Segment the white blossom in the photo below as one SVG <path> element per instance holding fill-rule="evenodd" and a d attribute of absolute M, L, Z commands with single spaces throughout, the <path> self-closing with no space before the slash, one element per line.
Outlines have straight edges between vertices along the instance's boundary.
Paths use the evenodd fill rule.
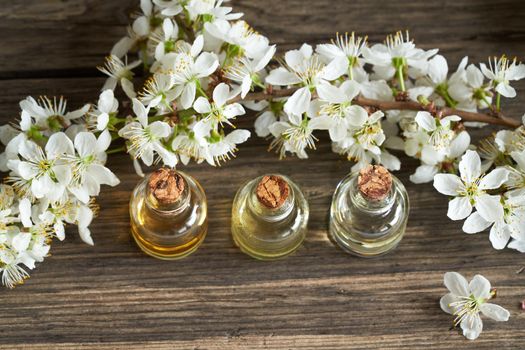
<path fill-rule="evenodd" d="M 198 36 L 191 47 L 187 50 L 166 55 L 166 60 L 164 65 L 170 69 L 170 78 L 172 82 L 171 86 L 176 85 L 174 92 L 169 92 L 174 97 L 181 96 L 181 105 L 183 109 L 187 109 L 191 107 L 195 100 L 197 88 L 201 86 L 200 79 L 207 77 L 217 70 L 219 63 L 215 54 L 207 52 L 202 52 L 204 43 L 203 36 Z"/>
<path fill-rule="evenodd" d="M 153 3 L 158 6 L 161 10 L 161 14 L 165 16 L 172 17 L 177 15 L 183 11 L 183 5 L 184 1 L 178 0 L 153 0 Z"/>
<path fill-rule="evenodd" d="M 177 162 L 177 156 L 165 147 L 162 141 L 170 135 L 172 131 L 170 126 L 166 123 L 161 121 L 156 121 L 150 124 L 148 123 L 149 107 L 144 106 L 139 100 L 133 98 L 133 109 L 138 121 L 134 121 L 127 124 L 119 131 L 119 135 L 124 138 L 129 140 L 130 144 L 128 148 L 129 153 L 136 159 L 140 159 L 148 166 L 152 165 L 154 161 L 154 156 L 156 152 L 162 160 L 167 166 L 174 167 Z"/>
<path fill-rule="evenodd" d="M 516 81 L 525 78 L 525 65 L 517 62 L 516 59 L 510 61 L 507 57 L 503 56 L 500 58 L 494 58 L 493 60 L 489 60 L 489 67 L 482 63 L 480 64 L 481 70 L 487 79 L 489 79 L 492 85 L 498 93 L 507 98 L 512 98 L 516 96 L 516 90 L 510 85 L 510 81 Z"/>
<path fill-rule="evenodd" d="M 328 83 L 320 84 L 317 89 L 320 100 L 328 103 L 322 106 L 319 113 L 324 116 L 328 117 L 330 139 L 335 142 L 342 141 L 347 135 L 348 128 L 353 126 L 358 127 L 362 125 L 368 118 L 368 112 L 360 106 L 352 105 L 353 99 L 359 94 L 360 90 L 359 84 L 354 81 L 346 81 L 339 88 Z"/>
<path fill-rule="evenodd" d="M 132 71 L 135 68 L 140 65 L 141 61 L 137 60 L 130 63 L 127 62 L 127 56 L 123 61 L 118 57 L 114 55 L 109 55 L 105 61 L 104 66 L 97 68 L 108 77 L 102 89 L 103 90 L 115 90 L 116 86 L 120 83 L 123 90 L 129 98 L 134 98 L 136 94 L 133 85 L 132 80 L 134 75 Z"/>
<path fill-rule="evenodd" d="M 111 116 L 117 112 L 118 108 L 118 100 L 114 96 L 113 90 L 109 89 L 103 91 L 100 95 L 96 109 L 92 113 L 92 114 L 96 120 L 96 128 L 100 131 L 105 130 L 108 126 L 109 121 Z"/>
<path fill-rule="evenodd" d="M 254 84 L 260 87 L 263 86 L 261 78 L 259 74 L 268 64 L 273 57 L 276 51 L 276 46 L 274 45 L 268 47 L 267 51 L 258 59 L 250 59 L 246 57 L 243 57 L 235 62 L 234 64 L 227 68 L 225 77 L 240 84 L 241 92 L 241 97 L 245 98 L 252 88 Z"/>
<path fill-rule="evenodd" d="M 207 98 L 200 97 L 195 101 L 194 108 L 197 113 L 201 113 L 205 117 L 197 124 L 205 123 L 213 127 L 225 123 L 232 126 L 230 120 L 240 115 L 246 114 L 244 108 L 238 103 L 227 104 L 228 100 L 232 99 L 234 96 L 230 93 L 230 89 L 228 85 L 224 83 L 220 83 L 214 90 L 213 95 L 213 103 L 210 103 Z"/>
<path fill-rule="evenodd" d="M 450 82 L 448 90 L 452 98 L 458 102 L 457 108 L 469 111 L 476 111 L 478 107 L 479 109 L 489 108 L 492 102 L 492 94 L 490 90 L 490 85 L 484 83 L 484 78 L 483 74 L 479 68 L 472 64 L 465 69 L 464 67 L 462 74 L 456 79 Z"/>
<path fill-rule="evenodd" d="M 484 277 L 480 275 L 474 276 L 470 283 L 460 274 L 456 272 L 447 272 L 444 276 L 444 283 L 449 292 L 440 299 L 440 303 L 441 309 L 445 312 L 455 316 L 454 323 L 455 326 L 460 326 L 463 331 L 463 335 L 470 340 L 478 339 L 483 327 L 480 313 L 496 321 L 507 321 L 511 314 L 501 306 L 488 302 L 493 296 L 490 282 Z"/>
<path fill-rule="evenodd" d="M 367 46 L 367 38 L 361 38 L 353 33 L 349 34 L 345 32 L 345 36 L 337 34 L 335 41 L 333 39 L 331 44 L 321 44 L 316 47 L 316 52 L 328 63 L 341 58 L 346 58 L 348 62 L 347 74 L 351 80 L 355 79 L 361 82 L 363 77 L 367 76 L 367 75 L 363 68 L 362 49 Z"/>
<path fill-rule="evenodd" d="M 347 136 L 341 141 L 333 143 L 334 151 L 341 154 L 346 154 L 347 158 L 356 162 L 351 171 L 357 171 L 374 161 L 380 164 L 383 151 L 380 146 L 384 143 L 386 137 L 381 125 L 381 120 L 385 115 L 380 111 L 376 111 L 366 118 L 362 112 L 359 113 L 360 117 L 355 119 L 353 123 L 349 123 Z M 388 167 L 388 164 L 382 164 L 384 165 Z"/>
<path fill-rule="evenodd" d="M 151 30 L 151 23 L 154 16 L 154 8 L 153 4 L 151 0 L 140 0 L 140 6 L 142 13 L 139 17 L 136 18 L 132 25 L 133 32 L 139 37 L 145 37 L 149 35 Z"/>
<path fill-rule="evenodd" d="M 436 54 L 438 50 L 433 50 L 425 51 L 416 47 L 413 41 L 410 40 L 408 33 L 404 36 L 402 32 L 398 32 L 394 35 L 387 36 L 385 44 L 376 44 L 370 47 L 363 47 L 362 52 L 365 61 L 373 65 L 374 71 L 379 78 L 387 80 L 392 78 L 399 69 L 407 69 L 410 76 L 415 78 L 423 75 L 427 72 L 428 66 L 428 59 Z"/>
<path fill-rule="evenodd" d="M 79 200 L 85 204 L 89 202 L 90 197 L 99 195 L 100 189 L 100 185 L 106 185 L 115 186 L 119 184 L 119 180 L 109 169 L 104 166 L 107 157 L 106 152 L 111 142 L 111 134 L 106 130 L 99 135 L 98 140 L 93 133 L 85 132 L 81 132 L 76 135 L 74 143 L 76 154 L 70 157 L 69 161 L 72 166 L 72 170 L 73 178 L 68 188 Z"/>
<path fill-rule="evenodd" d="M 195 19 L 197 16 L 201 16 L 206 17 L 207 22 L 214 22 L 218 20 L 228 21 L 240 19 L 243 15 L 242 13 L 231 13 L 233 8 L 222 6 L 222 4 L 226 1 L 222 0 L 190 0 L 186 7 L 189 13 L 191 19 Z"/>
<path fill-rule="evenodd" d="M 223 137 L 217 142 L 211 143 L 209 149 L 210 154 L 214 161 L 213 165 L 217 165 L 224 161 L 231 159 L 231 157 L 235 156 L 235 152 L 237 151 L 237 145 L 246 141 L 250 136 L 250 132 L 246 130 L 239 129 L 233 131 L 229 134 Z"/>
<path fill-rule="evenodd" d="M 269 40 L 255 31 L 243 20 L 232 23 L 226 20 L 217 20 L 212 23 L 206 23 L 205 27 L 207 32 L 212 36 L 222 41 L 227 43 L 235 49 L 240 50 L 243 55 L 250 59 L 260 59 L 266 52 L 269 45 Z"/>
<path fill-rule="evenodd" d="M 323 64 L 318 55 L 313 53 L 312 47 L 305 44 L 298 50 L 288 51 L 285 55 L 285 59 L 287 68 L 282 67 L 271 71 L 269 75 L 266 79 L 267 84 L 286 86 L 299 84 L 301 87 L 289 98 L 284 107 L 286 114 L 302 115 L 305 111 L 310 101 L 312 97 L 311 91 L 316 89 L 318 85 L 325 81 L 332 81 L 338 78 L 346 72 L 347 66 L 347 62 L 346 58 L 342 58 L 336 59 L 327 65 Z"/>
<path fill-rule="evenodd" d="M 19 103 L 22 110 L 22 116 L 21 129 L 24 131 L 28 131 L 33 124 L 40 128 L 45 130 L 50 129 L 53 131 L 57 131 L 70 125 L 72 120 L 75 120 L 85 115 L 91 106 L 88 103 L 81 108 L 70 112 L 66 112 L 67 101 L 61 97 L 57 100 L 57 98 L 51 99 L 47 97 L 41 97 L 37 102 L 33 97 L 28 97 Z"/>
<path fill-rule="evenodd" d="M 45 196 L 52 200 L 58 200 L 63 194 L 72 177 L 71 169 L 65 158 L 74 154 L 74 148 L 72 142 L 64 133 L 60 132 L 52 135 L 49 139 L 44 150 L 32 141 L 28 140 L 20 144 L 19 153 L 23 160 L 8 160 L 8 167 L 23 179 L 29 182 L 32 194 L 37 198 L 42 198 Z"/>
<path fill-rule="evenodd" d="M 429 142 L 435 149 L 439 150 L 448 147 L 455 134 L 451 127 L 451 122 L 456 122 L 461 120 L 460 116 L 453 115 L 442 118 L 435 118 L 428 112 L 422 111 L 417 113 L 415 120 L 420 127 L 428 133 L 430 137 Z"/>
<path fill-rule="evenodd" d="M 410 176 L 410 180 L 414 183 L 418 184 L 431 182 L 436 174 L 443 170 L 451 170 L 451 168 L 455 168 L 457 159 L 463 155 L 470 145 L 471 138 L 467 132 L 463 131 L 454 138 L 446 149 L 436 150 L 429 142 L 429 137 L 427 133 L 419 132 L 415 137 L 407 139 L 405 143 L 405 151 L 407 155 L 420 158 L 422 163 L 416 170 L 414 174 Z"/>
<path fill-rule="evenodd" d="M 508 178 L 508 170 L 501 168 L 497 168 L 486 175 L 482 175 L 481 170 L 481 161 L 479 155 L 474 151 L 468 150 L 462 158 L 459 164 L 459 170 L 461 177 L 453 174 L 437 174 L 434 178 L 434 187 L 441 193 L 455 198 L 449 202 L 448 217 L 453 220 L 461 220 L 467 218 L 472 212 L 474 206 L 477 210 L 479 216 L 488 221 L 494 221 L 503 216 L 503 207 L 500 202 L 500 196 L 487 194 L 487 190 L 499 188 Z"/>
<path fill-rule="evenodd" d="M 269 126 L 268 128 L 275 139 L 269 148 L 275 148 L 279 153 L 281 158 L 285 156 L 288 151 L 295 154 L 300 158 L 307 158 L 306 148 L 315 149 L 316 138 L 313 134 L 313 130 L 325 130 L 329 128 L 329 123 L 326 118 L 318 117 L 311 117 L 307 115 L 303 116 L 288 113 L 285 117 Z M 308 106 L 302 106 L 301 109 L 309 110 L 310 101 L 302 100 Z"/>

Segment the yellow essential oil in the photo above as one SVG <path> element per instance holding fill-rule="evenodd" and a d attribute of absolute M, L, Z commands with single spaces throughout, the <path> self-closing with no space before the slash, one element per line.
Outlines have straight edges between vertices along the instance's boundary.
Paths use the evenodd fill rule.
<path fill-rule="evenodd" d="M 257 259 L 264 260 L 271 260 L 285 257 L 298 249 L 306 236 L 309 211 L 308 204 L 301 190 L 287 177 L 280 175 L 265 175 L 250 181 L 240 188 L 235 197 L 232 209 L 232 234 L 235 244 L 245 253 Z"/>
<path fill-rule="evenodd" d="M 133 192 L 130 202 L 131 232 L 138 246 L 147 254 L 156 258 L 167 260 L 171 260 L 183 258 L 194 252 L 200 245 L 206 236 L 208 223 L 207 212 L 207 203 L 204 191 L 196 180 L 183 172 L 162 168 L 152 174 L 139 183 Z"/>

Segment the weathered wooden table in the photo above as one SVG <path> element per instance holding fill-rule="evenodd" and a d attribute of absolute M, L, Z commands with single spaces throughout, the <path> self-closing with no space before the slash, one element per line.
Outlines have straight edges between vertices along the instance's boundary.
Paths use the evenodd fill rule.
<path fill-rule="evenodd" d="M 116 189 L 105 188 L 100 198 L 101 213 L 92 226 L 96 247 L 85 246 L 72 228 L 65 242 L 54 242 L 51 256 L 32 273 L 32 278 L 15 290 L 0 289 L 0 348 L 106 348 L 229 349 L 356 348 L 409 349 L 525 349 L 525 312 L 518 306 L 525 297 L 525 273 L 516 273 L 525 263 L 524 256 L 512 250 L 494 251 L 486 233 L 471 236 L 461 233 L 461 225 L 446 219 L 447 198 L 436 193 L 430 185 L 415 186 L 407 180 L 417 163 L 405 157 L 399 176 L 407 186 L 413 206 L 407 233 L 398 250 L 383 258 L 368 260 L 352 257 L 335 248 L 327 238 L 327 220 L 330 198 L 338 181 L 349 171 L 350 164 L 331 152 L 326 137 L 308 161 L 293 159 L 278 161 L 275 154 L 266 152 L 267 142 L 254 137 L 242 147 L 237 159 L 218 169 L 193 165 L 186 169 L 203 183 L 209 199 L 211 218 L 208 237 L 198 252 L 183 261 L 162 262 L 143 255 L 129 237 L 128 198 L 138 179 L 127 156 L 112 156 L 109 164 L 123 182 Z M 353 31 L 369 35 L 370 41 L 381 41 L 387 33 L 406 28 L 423 48 L 439 47 L 454 68 L 465 54 L 475 62 L 483 61 L 490 55 L 525 55 L 525 4 L 520 0 L 367 1 L 233 0 L 233 6 L 246 14 L 246 19 L 285 51 L 307 41 L 313 44 L 329 40 L 336 32 Z M 28 95 L 65 95 L 73 107 L 95 100 L 105 79 L 94 69 L 124 32 L 129 14 L 139 2 L 134 0 L 4 0 L 0 10 L 0 121 L 4 123 L 19 117 L 18 101 Z M 310 231 L 302 249 L 288 259 L 269 263 L 252 260 L 234 248 L 230 234 L 230 211 L 233 195 L 241 183 L 261 173 L 282 172 L 294 178 L 306 191 L 311 205 Z M 478 340 L 471 343 L 451 327 L 451 317 L 440 310 L 438 300 L 446 291 L 442 283 L 443 273 L 456 270 L 469 277 L 482 272 L 498 289 L 498 302 L 512 312 L 509 323 L 484 322 L 484 331 Z M 508 107 L 509 115 L 522 116 L 525 84 L 518 84 L 523 94 Z M 248 117 L 245 126 L 254 122 Z"/>

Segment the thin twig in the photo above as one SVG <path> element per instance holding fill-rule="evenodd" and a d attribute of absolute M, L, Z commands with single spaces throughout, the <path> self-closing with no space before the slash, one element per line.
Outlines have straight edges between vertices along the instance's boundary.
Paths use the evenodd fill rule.
<path fill-rule="evenodd" d="M 514 128 L 521 126 L 521 121 L 506 117 L 501 113 L 496 117 L 487 114 L 471 112 L 456 109 L 447 107 L 437 108 L 442 117 L 453 115 L 459 116 L 465 121 L 476 122 L 480 122 Z M 424 111 L 428 109 L 424 106 L 416 101 L 384 101 L 366 98 L 361 96 L 357 96 L 352 103 L 365 107 L 373 107 L 383 111 L 392 110 L 401 110 Z M 298 88 L 285 89 L 262 92 L 250 93 L 245 98 L 237 97 L 231 102 L 248 101 L 259 101 L 274 98 L 278 98 L 291 96 Z"/>

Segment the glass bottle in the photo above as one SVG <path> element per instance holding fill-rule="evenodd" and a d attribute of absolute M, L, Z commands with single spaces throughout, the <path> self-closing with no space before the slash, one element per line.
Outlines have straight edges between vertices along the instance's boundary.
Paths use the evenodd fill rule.
<path fill-rule="evenodd" d="M 165 168 L 161 168 L 148 176 L 138 184 L 132 194 L 130 202 L 131 229 L 132 235 L 139 247 L 147 254 L 159 259 L 172 260 L 185 257 L 195 251 L 203 241 L 206 235 L 208 222 L 207 213 L 207 201 L 203 189 L 195 179 L 184 172 Z"/>
<path fill-rule="evenodd" d="M 271 260 L 284 257 L 295 251 L 302 243 L 306 235 L 309 212 L 308 204 L 300 188 L 287 177 L 282 175 L 265 175 L 249 181 L 238 190 L 233 203 L 232 212 L 232 234 L 234 242 L 244 253 L 261 260 Z"/>
<path fill-rule="evenodd" d="M 351 174 L 340 182 L 334 194 L 331 206 L 329 234 L 331 239 L 344 250 L 349 253 L 363 257 L 373 257 L 388 253 L 398 245 L 404 234 L 409 213 L 409 202 L 408 195 L 404 186 L 397 178 L 389 173 L 384 167 L 369 165 L 358 173 Z"/>

